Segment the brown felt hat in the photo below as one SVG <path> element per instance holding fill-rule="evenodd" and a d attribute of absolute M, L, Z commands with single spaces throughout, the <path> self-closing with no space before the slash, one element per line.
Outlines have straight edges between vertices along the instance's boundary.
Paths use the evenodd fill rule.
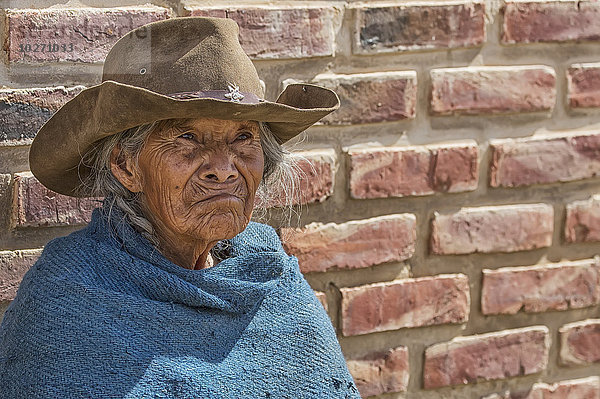
<path fill-rule="evenodd" d="M 253 120 L 267 123 L 280 143 L 287 141 L 339 107 L 339 99 L 333 91 L 322 87 L 306 84 L 292 84 L 287 86 L 275 102 L 265 101 L 263 88 L 254 65 L 241 47 L 238 38 L 238 25 L 230 19 L 195 17 L 179 17 L 150 23 L 135 29 L 118 40 L 107 55 L 103 69 L 102 83 L 85 89 L 61 107 L 40 129 L 32 143 L 29 158 L 31 171 L 41 183 L 53 191 L 70 196 L 86 196 L 87 192 L 77 192 L 82 181 L 91 171 L 81 163 L 82 155 L 90 151 L 98 140 L 136 126 L 163 119 L 208 117 L 229 120 Z"/>

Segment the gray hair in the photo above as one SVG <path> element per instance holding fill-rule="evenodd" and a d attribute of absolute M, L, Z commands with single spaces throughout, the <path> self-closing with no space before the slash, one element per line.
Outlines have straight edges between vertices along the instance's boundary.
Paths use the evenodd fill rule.
<path fill-rule="evenodd" d="M 91 196 L 112 198 L 109 211 L 115 206 L 122 210 L 129 223 L 157 248 L 159 243 L 153 226 L 143 213 L 140 201 L 140 193 L 134 193 L 125 188 L 113 174 L 111 170 L 110 161 L 113 149 L 118 147 L 123 155 L 137 162 L 141 151 L 151 133 L 174 128 L 184 124 L 191 119 L 173 119 L 161 120 L 127 129 L 98 141 L 91 150 L 84 154 L 81 163 L 90 170 L 89 175 L 83 179 L 79 190 Z M 267 213 L 266 208 L 274 205 L 283 208 L 285 213 L 289 215 L 293 213 L 292 205 L 299 202 L 298 180 L 300 171 L 294 156 L 280 145 L 266 123 L 259 122 L 261 143 L 264 157 L 264 169 L 262 179 L 256 194 L 258 206 L 252 217 L 261 219 L 266 217 Z"/>

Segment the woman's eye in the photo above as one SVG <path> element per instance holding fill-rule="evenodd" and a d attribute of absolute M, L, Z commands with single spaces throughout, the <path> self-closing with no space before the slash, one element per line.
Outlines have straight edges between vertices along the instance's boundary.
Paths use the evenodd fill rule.
<path fill-rule="evenodd" d="M 253 137 L 253 135 L 251 133 L 247 132 L 241 132 L 236 138 L 236 140 L 242 141 L 250 139 L 254 138 Z"/>
<path fill-rule="evenodd" d="M 190 132 L 186 132 L 186 133 L 181 134 L 177 137 L 180 138 L 181 138 L 185 139 L 190 140 L 195 138 L 194 134 Z"/>

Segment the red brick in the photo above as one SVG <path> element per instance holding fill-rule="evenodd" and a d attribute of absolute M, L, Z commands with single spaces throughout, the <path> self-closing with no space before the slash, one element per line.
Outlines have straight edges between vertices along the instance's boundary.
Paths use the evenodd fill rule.
<path fill-rule="evenodd" d="M 519 43 L 552 42 L 579 41 L 595 41 L 600 40 L 600 4 L 596 1 L 564 1 L 510 1 L 505 4 L 503 30 L 501 42 L 506 44 Z"/>
<path fill-rule="evenodd" d="M 272 189 L 269 193 L 270 198 L 263 202 L 259 197 L 254 205 L 260 208 L 268 208 L 286 205 L 284 199 L 288 199 L 292 205 L 307 204 L 311 203 L 322 202 L 333 194 L 335 178 L 335 174 L 338 168 L 337 157 L 335 150 L 330 149 L 299 152 L 292 153 L 297 159 L 298 185 L 298 189 L 296 193 L 286 194 L 283 187 Z"/>
<path fill-rule="evenodd" d="M 566 324 L 559 329 L 560 339 L 560 360 L 562 364 L 571 366 L 576 365 L 585 365 L 600 362 L 600 319 L 589 319 L 583 321 Z"/>
<path fill-rule="evenodd" d="M 77 86 L 69 88 L 62 86 L 57 87 L 22 89 L 0 89 L 0 119 L 3 123 L 0 127 L 0 143 L 5 142 L 29 140 L 34 138 L 39 129 L 61 106 L 76 95 L 86 87 L 82 86 Z"/>
<path fill-rule="evenodd" d="M 33 227 L 78 225 L 87 223 L 90 221 L 92 210 L 100 205 L 98 200 L 93 198 L 75 198 L 58 194 L 46 188 L 34 177 L 29 173 L 20 173 L 15 176 L 15 184 L 14 189 L 16 193 L 15 213 L 16 227 Z"/>
<path fill-rule="evenodd" d="M 210 16 L 233 19 L 240 27 L 239 39 L 242 46 L 247 54 L 254 59 L 273 59 L 333 56 L 335 52 L 335 32 L 341 22 L 341 9 L 331 6 L 326 7 L 316 6 L 263 8 L 251 7 L 239 7 L 233 6 L 226 9 L 221 7 L 215 8 L 202 7 L 198 8 L 188 8 L 188 12 L 193 16 Z"/>
<path fill-rule="evenodd" d="M 373 352 L 359 358 L 354 358 L 347 361 L 348 368 L 352 375 L 359 391 L 362 397 L 378 395 L 385 393 L 402 392 L 407 390 L 409 378 L 409 369 L 408 348 L 402 346 L 385 351 Z"/>
<path fill-rule="evenodd" d="M 600 173 L 600 134 L 596 132 L 579 132 L 577 133 L 547 135 L 540 137 L 521 139 L 511 139 L 495 140 L 491 141 L 492 159 L 490 169 L 490 186 L 495 187 L 515 187 L 536 184 L 566 182 L 595 177 Z"/>
<path fill-rule="evenodd" d="M 595 305 L 600 302 L 600 264 L 594 259 L 580 261 L 560 263 L 526 267 L 507 267 L 494 270 L 483 269 L 482 306 L 482 314 L 514 314 L 522 310 L 526 312 L 541 312 L 559 310 L 576 309 Z"/>
<path fill-rule="evenodd" d="M 515 205 L 464 208 L 457 212 L 452 214 L 443 215 L 436 213 L 432 224 L 431 249 L 434 254 L 458 254 L 504 252 L 511 252 L 527 250 L 550 246 L 552 242 L 553 226 L 553 207 L 545 204 L 521 204 Z"/>
<path fill-rule="evenodd" d="M 594 63 L 592 64 L 575 64 L 570 67 L 567 72 L 568 92 L 568 102 L 570 107 L 575 108 L 583 108 L 600 107 L 600 63 Z"/>
<path fill-rule="evenodd" d="M 468 320 L 470 300 L 468 277 L 462 274 L 449 274 L 379 283 L 351 288 L 341 288 L 342 298 L 341 306 L 342 324 L 342 332 L 344 336 L 349 336 L 410 327 L 417 327 L 450 323 L 462 323 Z"/>
<path fill-rule="evenodd" d="M 24 275 L 39 257 L 42 251 L 41 249 L 34 249 L 34 250 L 0 251 L 0 302 L 13 300 Z"/>
<path fill-rule="evenodd" d="M 598 399 L 600 396 L 600 378 L 596 376 L 578 379 L 561 381 L 550 384 L 539 382 L 535 383 L 528 392 L 518 392 L 511 395 L 510 391 L 506 391 L 502 394 L 493 394 L 481 399 Z"/>
<path fill-rule="evenodd" d="M 600 396 L 600 381 L 599 377 L 595 376 L 580 379 L 563 381 L 551 384 L 541 383 L 535 383 L 529 393 L 524 399 L 598 399 Z"/>
<path fill-rule="evenodd" d="M 485 40 L 485 7 L 483 3 L 477 2 L 462 2 L 458 4 L 449 4 L 445 3 L 421 5 L 374 6 L 362 6 L 357 8 L 355 12 L 355 30 L 354 53 L 363 54 L 398 51 L 404 51 L 457 48 L 481 45 Z"/>
<path fill-rule="evenodd" d="M 494 393 L 487 395 L 481 397 L 480 399 L 512 399 L 511 396 L 510 391 L 505 391 L 501 393 Z"/>
<path fill-rule="evenodd" d="M 470 141 L 466 143 L 439 146 L 415 147 L 389 147 L 354 149 L 348 151 L 350 159 L 350 172 L 349 183 L 351 196 L 358 199 L 371 198 L 401 197 L 416 195 L 428 195 L 437 192 L 460 192 L 476 190 L 478 182 L 478 148 L 476 142 Z"/>
<path fill-rule="evenodd" d="M 567 205 L 566 210 L 565 235 L 565 240 L 570 243 L 577 242 L 595 242 L 600 241 L 600 197 L 594 196 L 587 200 L 583 201 L 576 201 Z"/>
<path fill-rule="evenodd" d="M 126 34 L 131 30 L 148 23 L 168 18 L 170 12 L 165 8 L 149 5 L 142 6 L 113 8 L 80 8 L 14 9 L 6 10 L 6 14 L 8 30 L 8 58 L 10 62 L 76 62 L 89 63 L 102 62 L 113 44 L 122 36 Z M 58 51 L 42 51 L 41 45 L 50 43 L 59 47 Z M 20 51 L 20 46 L 32 46 L 32 51 Z"/>
<path fill-rule="evenodd" d="M 328 308 L 326 294 L 323 292 L 319 292 L 315 291 L 315 295 L 326 311 L 328 311 Z"/>
<path fill-rule="evenodd" d="M 428 389 L 446 386 L 474 383 L 480 379 L 485 380 L 491 380 L 532 374 L 542 371 L 547 367 L 550 342 L 549 329 L 543 325 L 463 337 L 457 337 L 448 342 L 441 343 L 430 346 L 425 350 L 424 375 L 424 387 Z"/>
<path fill-rule="evenodd" d="M 282 228 L 282 237 L 284 248 L 292 255 L 298 257 L 301 270 L 305 273 L 312 272 L 322 272 L 337 269 L 349 269 L 364 268 L 383 263 L 403 261 L 409 258 L 414 254 L 416 237 L 416 217 L 411 214 L 395 214 L 339 224 L 331 223 L 325 224 L 313 223 L 299 229 L 295 228 Z"/>
<path fill-rule="evenodd" d="M 431 101 L 431 112 L 435 115 L 466 114 L 491 114 L 548 111 L 552 110 L 556 102 L 556 79 L 554 69 L 544 66 L 501 66 L 497 67 L 488 66 L 484 67 L 475 67 L 435 69 L 430 72 L 432 82 Z"/>
<path fill-rule="evenodd" d="M 417 82 L 416 71 L 402 71 L 398 72 L 383 72 L 346 75 L 330 74 L 317 75 L 312 82 L 332 89 L 340 96 L 341 108 L 322 119 L 320 123 L 332 125 L 344 125 L 404 120 L 415 118 L 416 112 L 417 90 Z"/>

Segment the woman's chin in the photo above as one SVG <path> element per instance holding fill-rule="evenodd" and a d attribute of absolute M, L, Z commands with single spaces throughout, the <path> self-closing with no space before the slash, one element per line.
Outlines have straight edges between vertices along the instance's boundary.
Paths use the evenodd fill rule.
<path fill-rule="evenodd" d="M 202 238 L 202 239 L 210 237 L 212 241 L 218 241 L 232 238 L 243 231 L 249 223 L 249 219 L 238 213 L 233 211 L 225 212 L 218 212 L 216 211 L 204 216 L 201 220 L 190 229 L 192 235 L 199 239 Z"/>

